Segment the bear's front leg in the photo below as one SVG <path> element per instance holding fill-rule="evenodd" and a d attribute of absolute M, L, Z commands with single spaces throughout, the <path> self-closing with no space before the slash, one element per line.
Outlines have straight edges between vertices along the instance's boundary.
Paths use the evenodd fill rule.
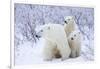
<path fill-rule="evenodd" d="M 47 40 L 46 40 L 44 48 L 43 47 L 43 52 L 44 60 L 49 61 L 51 61 L 54 57 L 53 49 L 55 48 L 55 45 L 51 42 Z"/>
<path fill-rule="evenodd" d="M 80 47 L 79 47 L 76 52 L 76 57 L 79 57 L 80 55 Z"/>
<path fill-rule="evenodd" d="M 45 50 L 45 48 L 43 52 L 44 60 L 47 61 L 52 61 L 53 57 L 52 52 L 50 49 Z"/>
<path fill-rule="evenodd" d="M 67 54 L 62 54 L 61 62 L 62 61 L 63 61 L 69 58 L 69 55 Z"/>
<path fill-rule="evenodd" d="M 44 56 L 44 60 L 49 61 L 51 61 L 53 58 L 52 50 L 46 47 L 45 49 L 44 47 L 43 54 Z"/>
<path fill-rule="evenodd" d="M 77 53 L 75 50 L 72 50 L 70 56 L 71 58 L 75 58 Z"/>
<path fill-rule="evenodd" d="M 60 49 L 60 51 L 62 58 L 61 59 L 62 61 L 68 59 L 71 52 L 71 50 L 69 49 L 64 48 L 66 49 Z"/>

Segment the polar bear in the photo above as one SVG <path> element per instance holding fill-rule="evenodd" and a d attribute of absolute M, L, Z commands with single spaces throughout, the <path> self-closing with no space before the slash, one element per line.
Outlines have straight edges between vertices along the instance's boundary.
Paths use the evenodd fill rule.
<path fill-rule="evenodd" d="M 78 31 L 73 31 L 73 33 L 72 31 L 68 37 L 68 42 L 71 49 L 71 53 L 70 57 L 74 58 L 79 56 L 80 55 L 81 43 L 81 33 Z"/>
<path fill-rule="evenodd" d="M 70 46 L 69 48 L 68 40 L 67 42 L 66 37 L 67 39 L 65 31 L 62 25 L 58 24 L 46 24 L 42 26 L 42 27 L 38 32 L 36 36 L 39 37 L 41 37 L 42 36 L 45 40 L 43 51 L 44 60 L 51 60 L 56 57 L 59 56 L 61 56 L 61 60 L 65 60 L 65 59 L 69 58 L 71 51 Z"/>
<path fill-rule="evenodd" d="M 63 19 L 65 20 L 64 23 L 64 28 L 67 35 L 67 36 L 73 31 L 77 29 L 78 29 L 78 28 L 75 21 L 75 17 L 73 16 L 67 16 Z"/>

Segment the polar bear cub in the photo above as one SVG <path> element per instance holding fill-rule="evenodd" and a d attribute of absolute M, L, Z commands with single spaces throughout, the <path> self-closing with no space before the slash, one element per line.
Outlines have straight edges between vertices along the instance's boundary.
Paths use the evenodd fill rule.
<path fill-rule="evenodd" d="M 79 56 L 80 55 L 81 43 L 81 33 L 78 31 L 74 31 L 71 33 L 70 34 L 68 37 L 68 42 L 71 49 L 71 53 L 70 57 L 74 58 Z"/>
<path fill-rule="evenodd" d="M 58 24 L 46 24 L 38 31 L 37 36 L 41 37 L 42 36 L 45 40 L 45 44 L 43 50 L 44 61 L 45 60 L 51 60 L 59 54 L 60 56 L 61 54 L 61 60 L 65 60 L 65 59 L 69 58 L 71 51 L 70 46 L 69 48 L 68 40 L 65 39 L 67 38 L 66 35 L 65 31 L 62 25 Z"/>
<path fill-rule="evenodd" d="M 67 36 L 73 31 L 79 28 L 77 27 L 76 23 L 75 18 L 74 16 L 67 16 L 63 19 L 65 19 L 64 24 L 64 28 L 67 35 Z"/>

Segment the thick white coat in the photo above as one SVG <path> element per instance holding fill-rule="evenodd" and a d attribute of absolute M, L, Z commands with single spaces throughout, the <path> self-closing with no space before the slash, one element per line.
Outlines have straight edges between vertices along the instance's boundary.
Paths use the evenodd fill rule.
<path fill-rule="evenodd" d="M 58 50 L 59 50 L 60 55 L 61 53 L 62 59 L 63 60 L 64 60 L 68 58 L 69 58 L 69 56 L 71 52 L 68 42 L 66 39 L 67 38 L 66 35 L 65 31 L 62 25 L 58 24 L 47 24 L 43 26 L 39 32 L 39 36 L 40 34 L 45 40 L 45 44 L 43 50 L 44 59 L 47 60 L 52 60 L 54 57 L 55 56 L 53 51 L 56 47 L 57 49 Z"/>
<path fill-rule="evenodd" d="M 80 55 L 81 47 L 81 33 L 78 31 L 74 31 L 71 33 L 70 34 L 68 37 L 68 42 L 71 49 L 71 53 L 70 57 L 74 58 L 79 56 Z"/>

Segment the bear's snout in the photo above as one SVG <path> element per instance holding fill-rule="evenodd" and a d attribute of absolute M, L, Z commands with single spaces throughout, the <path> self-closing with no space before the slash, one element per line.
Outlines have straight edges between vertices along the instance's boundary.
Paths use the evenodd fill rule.
<path fill-rule="evenodd" d="M 40 36 L 38 35 L 34 35 L 38 38 L 40 38 Z"/>

